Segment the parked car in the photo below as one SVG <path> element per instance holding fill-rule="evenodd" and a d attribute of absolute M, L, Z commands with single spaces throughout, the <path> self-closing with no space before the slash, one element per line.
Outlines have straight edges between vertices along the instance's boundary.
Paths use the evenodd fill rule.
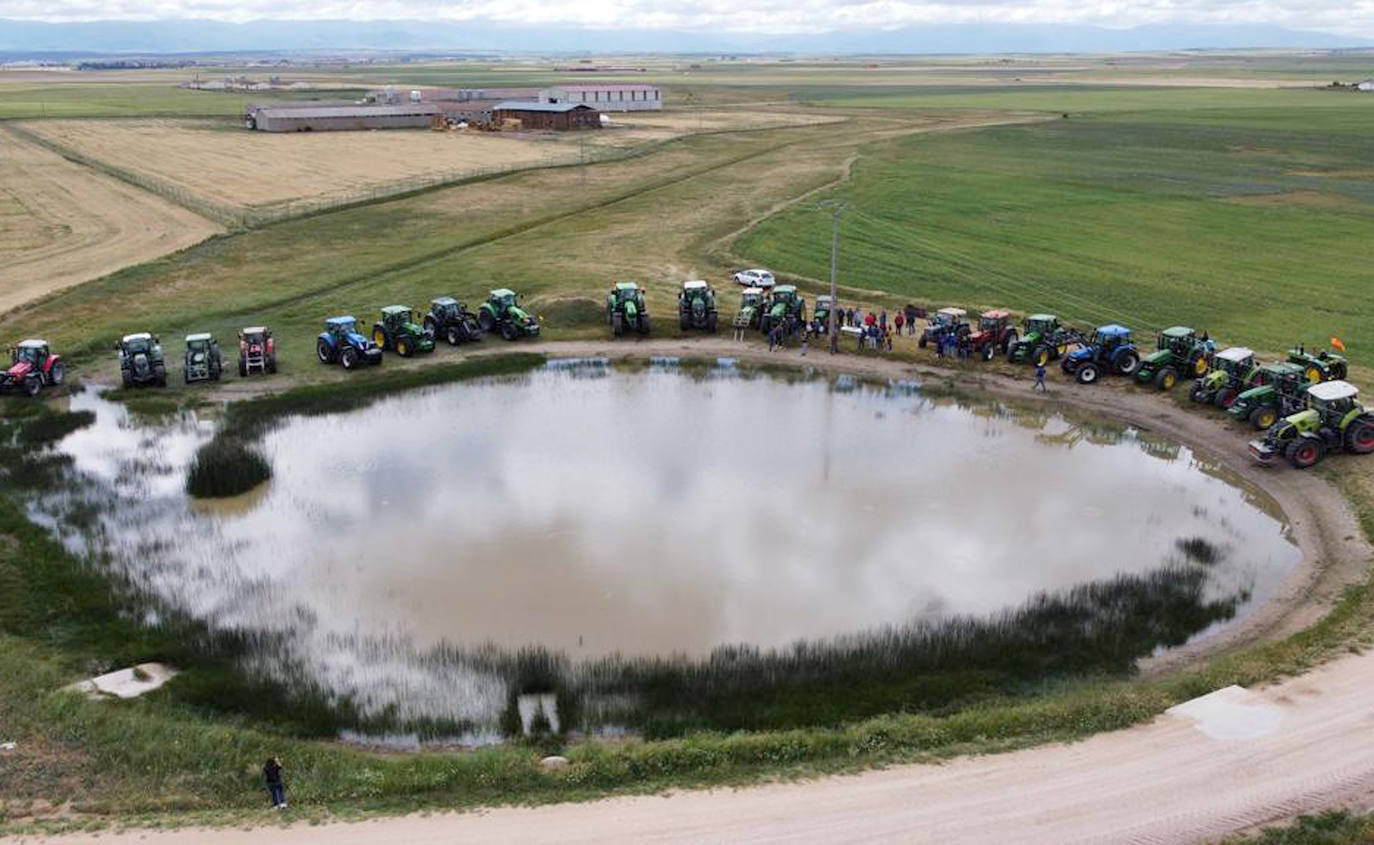
<path fill-rule="evenodd" d="M 739 271 L 733 274 L 732 279 L 735 283 L 746 287 L 754 287 L 766 289 L 773 287 L 776 283 L 773 273 L 765 269 L 748 269 Z"/>

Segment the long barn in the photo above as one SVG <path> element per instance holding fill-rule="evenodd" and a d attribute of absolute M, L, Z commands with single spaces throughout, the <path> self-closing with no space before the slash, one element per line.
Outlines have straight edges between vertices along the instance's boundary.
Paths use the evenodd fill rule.
<path fill-rule="evenodd" d="M 492 110 L 495 120 L 516 119 L 521 122 L 521 128 L 530 129 L 569 130 L 574 129 L 592 129 L 601 127 L 601 113 L 590 106 L 582 104 L 515 101 L 497 103 Z"/>
<path fill-rule="evenodd" d="M 245 124 L 249 129 L 272 132 L 328 131 L 428 127 L 441 112 L 438 106 L 426 103 L 374 106 L 359 105 L 339 106 L 263 106 L 250 109 L 245 115 Z"/>

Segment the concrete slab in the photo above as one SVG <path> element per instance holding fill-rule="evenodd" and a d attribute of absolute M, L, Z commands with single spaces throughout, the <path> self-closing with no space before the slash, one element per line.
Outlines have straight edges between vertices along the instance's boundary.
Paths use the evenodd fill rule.
<path fill-rule="evenodd" d="M 1212 739 L 1225 741 L 1246 740 L 1272 735 L 1279 730 L 1283 715 L 1281 708 L 1241 687 L 1232 685 L 1168 709 L 1165 713 L 1192 720 L 1197 730 Z"/>

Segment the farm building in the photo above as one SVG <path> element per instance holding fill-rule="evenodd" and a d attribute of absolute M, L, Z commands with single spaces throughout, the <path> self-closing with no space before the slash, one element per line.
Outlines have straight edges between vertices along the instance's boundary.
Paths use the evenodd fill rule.
<path fill-rule="evenodd" d="M 590 106 L 582 104 L 517 101 L 507 101 L 496 104 L 492 109 L 494 120 L 515 119 L 520 121 L 522 128 L 562 130 L 601 128 L 601 113 Z"/>
<path fill-rule="evenodd" d="M 658 110 L 662 108 L 661 90 L 655 85 L 622 83 L 618 84 L 583 84 L 554 86 L 540 91 L 539 100 L 550 103 L 586 104 L 602 111 L 623 111 Z"/>
<path fill-rule="evenodd" d="M 292 106 L 262 106 L 250 108 L 244 118 L 247 128 L 260 131 L 279 132 L 357 130 L 424 127 L 431 126 L 441 109 L 431 104 L 417 103 L 401 105 L 341 105 L 300 107 Z"/>

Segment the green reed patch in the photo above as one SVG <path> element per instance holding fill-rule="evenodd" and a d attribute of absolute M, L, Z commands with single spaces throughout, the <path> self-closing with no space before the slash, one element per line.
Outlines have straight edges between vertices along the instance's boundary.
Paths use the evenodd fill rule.
<path fill-rule="evenodd" d="M 247 492 L 270 478 L 272 473 L 271 465 L 259 448 L 235 437 L 213 439 L 198 450 L 188 471 L 186 490 L 190 495 L 201 498 L 218 498 L 234 496 Z"/>

